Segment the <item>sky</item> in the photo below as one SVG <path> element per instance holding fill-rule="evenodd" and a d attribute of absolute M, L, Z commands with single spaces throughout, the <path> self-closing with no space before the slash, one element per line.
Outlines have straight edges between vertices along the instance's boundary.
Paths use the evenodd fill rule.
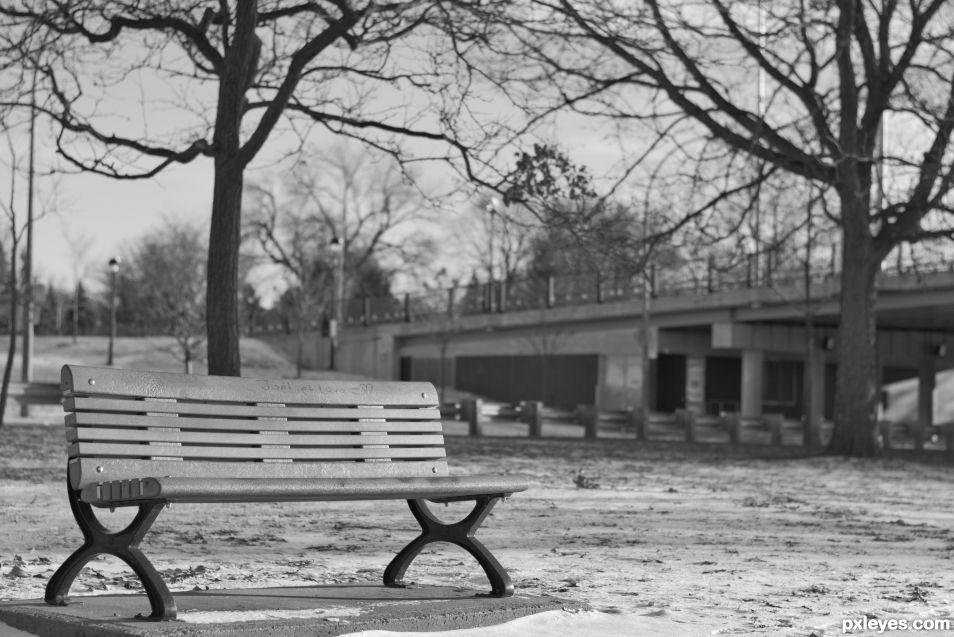
<path fill-rule="evenodd" d="M 119 181 L 91 174 L 57 176 L 55 189 L 56 213 L 43 215 L 36 223 L 34 236 L 35 256 L 34 270 L 38 281 L 52 283 L 59 287 L 72 287 L 78 274 L 93 287 L 106 270 L 109 259 L 120 256 L 131 243 L 162 223 L 164 218 L 190 220 L 207 224 L 211 203 L 211 160 L 201 160 L 191 165 L 173 168 L 150 180 Z M 38 186 L 36 207 L 38 212 L 49 189 L 50 178 Z"/>
<path fill-rule="evenodd" d="M 171 166 L 154 178 L 143 180 L 117 180 L 89 173 L 42 176 L 37 179 L 35 201 L 36 208 L 34 272 L 37 282 L 50 283 L 61 288 L 73 288 L 78 276 L 89 289 L 98 289 L 105 279 L 109 259 L 121 256 L 130 245 L 168 220 L 195 222 L 203 228 L 208 227 L 212 196 L 212 159 L 199 158 L 189 164 Z M 572 148 L 575 160 L 592 167 L 598 172 L 607 170 L 617 156 L 612 144 L 608 144 L 602 135 L 593 135 L 593 123 L 566 117 L 562 126 L 553 127 L 563 132 L 557 141 L 563 146 Z M 276 168 L 268 159 L 268 152 L 275 154 L 283 143 L 277 139 L 272 145 L 266 144 L 264 159 L 255 163 L 246 175 L 251 176 Z M 48 164 L 49 149 L 40 148 L 37 155 L 37 165 Z M 260 278 L 261 286 L 268 288 L 276 285 Z M 53 209 L 54 213 L 40 214 L 45 207 Z M 23 181 L 18 187 L 23 191 L 26 187 Z M 25 146 L 18 151 L 25 157 Z M 52 196 L 52 205 L 46 205 Z"/>
<path fill-rule="evenodd" d="M 34 276 L 36 281 L 71 289 L 80 278 L 90 289 L 101 288 L 106 276 L 108 260 L 122 255 L 136 239 L 158 227 L 165 219 L 194 221 L 204 227 L 208 227 L 212 192 L 212 159 L 201 157 L 186 165 L 173 165 L 152 179 L 120 181 L 92 174 L 72 174 L 38 179 L 36 191 L 37 210 L 54 194 L 56 213 L 44 215 L 35 224 Z M 131 44 L 109 54 L 119 60 L 120 67 L 132 66 L 132 71 L 119 73 L 107 63 L 102 64 L 103 79 L 94 78 L 84 84 L 84 90 L 75 110 L 95 112 L 98 125 L 108 121 L 108 132 L 143 134 L 153 140 L 183 139 L 204 127 L 214 110 L 214 84 L 195 86 L 188 73 L 165 74 L 149 70 L 153 66 L 133 62 L 140 58 L 158 63 L 134 38 Z M 617 155 L 618 142 L 607 133 L 593 134 L 594 123 L 567 115 L 543 131 L 544 141 L 555 142 L 570 151 L 574 162 L 588 166 L 595 175 L 606 171 Z M 364 93 L 355 100 L 372 113 L 398 111 L 395 121 L 400 121 L 400 112 L 407 108 L 411 126 L 426 128 L 438 115 L 425 109 L 431 98 L 392 86 L 366 103 Z M 41 123 L 38 127 L 38 166 L 51 166 L 53 126 Z M 272 134 L 247 176 L 254 175 L 254 166 L 269 165 L 269 158 L 280 157 L 289 146 Z M 503 107 L 491 92 L 482 93 L 472 108 L 495 113 Z M 191 68 L 175 47 L 170 47 L 169 57 L 160 56 L 169 69 Z M 360 88 L 349 85 L 326 87 L 332 97 Z M 17 155 L 25 156 L 26 135 L 18 136 Z M 0 174 L 0 198 L 6 195 L 7 174 Z M 5 159 L 0 149 L 0 170 L 5 170 Z M 501 157 L 512 162 L 512 155 L 505 151 Z M 440 171 L 427 167 L 431 178 Z M 378 97 L 386 103 L 375 104 Z M 531 148 L 530 140 L 522 147 Z"/>

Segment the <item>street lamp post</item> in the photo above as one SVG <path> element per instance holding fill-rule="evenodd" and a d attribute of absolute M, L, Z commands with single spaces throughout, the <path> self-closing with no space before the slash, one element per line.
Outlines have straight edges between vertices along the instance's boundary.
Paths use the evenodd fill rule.
<path fill-rule="evenodd" d="M 28 167 L 26 244 L 24 270 L 25 285 L 24 290 L 24 318 L 22 372 L 21 380 L 25 383 L 33 381 L 33 374 L 35 306 L 33 279 L 34 209 L 35 149 L 36 99 L 36 71 L 34 71 L 31 92 L 31 110 L 29 132 L 29 152 Z"/>
<path fill-rule="evenodd" d="M 652 296 L 651 282 L 650 278 L 652 259 L 651 249 L 649 243 L 649 210 L 648 205 L 644 210 L 641 227 L 642 270 L 641 285 L 642 300 L 640 329 L 642 340 L 640 352 L 642 381 L 640 407 L 641 432 L 640 439 L 644 438 L 649 429 L 649 425 L 652 397 L 650 378 L 652 370 L 651 363 L 653 356 L 651 345 L 650 305 Z"/>
<path fill-rule="evenodd" d="M 117 276 L 120 264 L 120 260 L 114 257 L 108 261 L 108 265 L 110 273 L 110 331 L 108 348 L 107 365 L 111 367 L 114 363 L 114 344 L 116 337 L 116 322 L 117 288 Z"/>
<path fill-rule="evenodd" d="M 488 275 L 487 298 L 487 308 L 488 312 L 493 312 L 495 308 L 494 256 L 495 222 L 499 200 L 493 196 L 487 206 L 487 210 L 489 214 L 488 249 Z"/>
<path fill-rule="evenodd" d="M 489 217 L 488 246 L 488 278 L 491 283 L 494 279 L 494 256 L 495 222 L 499 200 L 495 197 L 490 200 L 487 206 Z"/>
<path fill-rule="evenodd" d="M 336 370 L 336 352 L 338 345 L 339 320 L 342 300 L 340 292 L 343 281 L 343 243 L 336 234 L 331 240 L 329 246 L 333 256 L 332 277 L 333 288 L 331 317 L 329 323 L 330 348 L 329 353 L 329 370 Z"/>

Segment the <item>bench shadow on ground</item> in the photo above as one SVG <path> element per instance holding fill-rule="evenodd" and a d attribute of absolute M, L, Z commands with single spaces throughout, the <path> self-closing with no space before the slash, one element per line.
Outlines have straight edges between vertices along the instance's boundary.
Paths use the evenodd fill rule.
<path fill-rule="evenodd" d="M 39 636 L 71 637 L 89 634 L 142 637 L 164 635 L 277 635 L 293 637 L 300 635 L 334 635 L 372 629 L 432 631 L 479 627 L 496 624 L 536 613 L 567 608 L 573 605 L 557 598 L 518 594 L 509 598 L 491 598 L 476 591 L 453 587 L 413 585 L 401 588 L 369 584 L 335 584 L 310 586 L 196 591 L 175 593 L 180 612 L 178 620 L 159 622 L 137 619 L 137 614 L 149 612 L 149 602 L 143 594 L 72 595 L 67 606 L 51 606 L 40 600 L 23 600 L 0 603 L 0 621 Z"/>

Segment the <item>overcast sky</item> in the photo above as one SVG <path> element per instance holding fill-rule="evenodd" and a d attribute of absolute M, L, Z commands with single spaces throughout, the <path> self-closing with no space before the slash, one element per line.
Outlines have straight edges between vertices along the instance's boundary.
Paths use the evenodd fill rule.
<path fill-rule="evenodd" d="M 212 159 L 200 158 L 189 164 L 172 166 L 154 178 L 146 180 L 120 181 L 92 174 L 75 174 L 39 178 L 36 187 L 38 212 L 51 193 L 55 194 L 57 214 L 44 216 L 37 222 L 35 230 L 35 273 L 38 281 L 64 287 L 74 286 L 74 263 L 83 251 L 70 248 L 70 241 L 89 243 L 79 267 L 79 274 L 90 288 L 98 287 L 111 257 L 121 255 L 129 244 L 163 222 L 164 218 L 195 220 L 204 227 L 208 224 L 211 207 L 212 185 Z M 573 155 L 574 161 L 587 165 L 598 175 L 608 171 L 617 156 L 616 144 L 609 142 L 604 135 L 594 134 L 592 123 L 565 117 L 561 124 L 552 128 L 549 134 Z M 263 170 L 275 171 L 275 165 L 266 158 L 278 156 L 281 140 L 269 140 L 261 159 L 255 162 L 247 176 L 261 175 Z M 38 165 L 48 164 L 49 148 L 38 149 Z M 25 179 L 18 187 L 25 191 Z M 19 150 L 25 158 L 25 145 Z"/>

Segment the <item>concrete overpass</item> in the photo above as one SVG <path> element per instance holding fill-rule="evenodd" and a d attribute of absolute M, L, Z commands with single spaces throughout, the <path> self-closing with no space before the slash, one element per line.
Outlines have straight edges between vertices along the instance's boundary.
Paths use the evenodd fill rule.
<path fill-rule="evenodd" d="M 588 283 L 548 282 L 539 303 L 488 285 L 448 295 L 446 302 L 435 304 L 425 298 L 392 299 L 385 311 L 367 301 L 352 307 L 336 353 L 340 369 L 387 378 L 426 380 L 506 400 L 540 399 L 567 408 L 579 403 L 595 403 L 606 409 L 639 408 L 643 383 L 641 362 L 644 304 L 640 289 L 597 279 Z M 738 410 L 747 418 L 774 411 L 796 419 L 806 412 L 803 396 L 805 379 L 813 381 L 814 413 L 831 416 L 840 284 L 838 276 L 817 276 L 807 290 L 799 276 L 759 286 L 703 281 L 694 285 L 657 285 L 647 304 L 651 358 L 650 391 L 652 410 L 669 411 L 681 408 L 700 413 Z M 944 263 L 930 271 L 881 274 L 878 301 L 879 358 L 884 383 L 917 376 L 920 380 L 920 413 L 925 421 L 933 411 L 932 393 L 936 371 L 954 366 L 954 270 Z M 328 340 L 315 335 L 308 344 L 310 363 L 327 368 Z M 806 374 L 806 307 L 813 314 L 815 368 Z"/>

